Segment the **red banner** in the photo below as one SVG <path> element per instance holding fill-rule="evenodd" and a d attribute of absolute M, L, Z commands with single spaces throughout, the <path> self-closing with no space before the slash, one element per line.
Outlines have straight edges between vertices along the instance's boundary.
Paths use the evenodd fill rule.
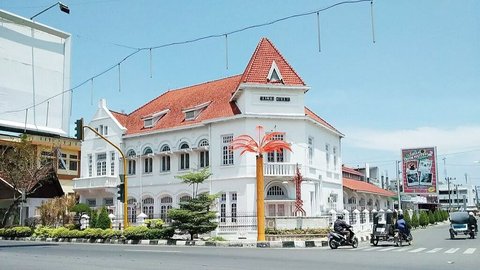
<path fill-rule="evenodd" d="M 437 191 L 436 185 L 437 183 L 436 147 L 428 147 L 426 148 L 402 149 L 402 156 L 403 190 L 404 193 L 436 193 Z"/>

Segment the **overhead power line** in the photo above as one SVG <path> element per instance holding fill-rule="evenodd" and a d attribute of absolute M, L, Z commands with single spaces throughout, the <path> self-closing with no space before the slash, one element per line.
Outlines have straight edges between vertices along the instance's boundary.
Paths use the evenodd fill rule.
<path fill-rule="evenodd" d="M 118 62 L 107 68 L 103 71 L 85 80 L 72 88 L 63 91 L 55 95 L 49 97 L 28 107 L 16 110 L 11 110 L 0 112 L 3 114 L 16 113 L 28 110 L 45 103 L 56 97 L 63 95 L 64 93 L 71 92 L 90 82 L 93 84 L 94 79 L 116 68 L 119 70 L 119 91 L 120 89 L 120 67 L 123 62 L 142 51 L 149 51 L 162 48 L 193 43 L 208 39 L 219 38 L 223 38 L 227 39 L 229 35 L 231 35 L 257 28 L 259 28 L 275 24 L 284 21 L 304 16 L 315 15 L 319 13 L 338 6 L 348 4 L 353 4 L 365 2 L 370 2 L 372 7 L 371 11 L 372 19 L 372 31 L 373 29 L 373 0 L 356 0 L 352 1 L 346 1 L 338 2 L 327 7 L 308 12 L 300 13 L 281 18 L 264 23 L 252 25 L 228 32 L 217 34 L 213 34 L 192 39 L 183 41 L 180 41 L 148 47 L 137 48 L 120 44 L 115 44 L 115 45 L 135 50 Z M 373 37 L 373 42 L 375 42 L 374 35 Z M 227 64 L 228 62 L 228 54 L 227 56 Z M 225 42 L 226 46 L 229 43 Z M 318 29 L 318 36 L 320 33 Z"/>

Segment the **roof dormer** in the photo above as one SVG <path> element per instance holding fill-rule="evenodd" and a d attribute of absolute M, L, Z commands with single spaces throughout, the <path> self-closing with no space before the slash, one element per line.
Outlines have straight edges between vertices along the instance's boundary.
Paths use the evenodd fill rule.
<path fill-rule="evenodd" d="M 283 78 L 277 65 L 275 61 L 273 61 L 268 74 L 267 77 L 267 81 L 270 83 L 283 83 Z"/>
<path fill-rule="evenodd" d="M 167 109 L 142 117 L 143 123 L 144 121 L 143 128 L 150 128 L 154 127 L 157 122 L 165 115 L 171 110 L 168 109 Z"/>
<path fill-rule="evenodd" d="M 185 121 L 188 121 L 195 120 L 200 114 L 211 102 L 212 101 L 210 101 L 197 105 L 196 106 L 184 109 L 182 111 L 185 115 Z"/>

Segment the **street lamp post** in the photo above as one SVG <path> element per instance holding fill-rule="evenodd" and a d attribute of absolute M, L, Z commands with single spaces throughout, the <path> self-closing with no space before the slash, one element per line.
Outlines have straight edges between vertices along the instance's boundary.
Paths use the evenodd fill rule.
<path fill-rule="evenodd" d="M 68 14 L 70 13 L 70 10 L 68 6 L 60 2 L 57 2 L 34 15 L 29 19 L 33 20 L 36 17 L 41 14 L 58 5 L 61 11 Z"/>

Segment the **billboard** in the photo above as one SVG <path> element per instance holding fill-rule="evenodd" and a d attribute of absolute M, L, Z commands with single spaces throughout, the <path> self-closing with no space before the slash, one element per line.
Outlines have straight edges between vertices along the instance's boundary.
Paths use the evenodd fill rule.
<path fill-rule="evenodd" d="M 70 76 L 71 35 L 66 33 L 5 11 L 0 10 L 0 129 L 20 131 L 25 130 L 64 136 L 68 135 L 70 123 L 71 107 Z"/>
<path fill-rule="evenodd" d="M 426 147 L 424 148 L 406 149 L 402 149 L 401 153 L 402 157 L 403 189 L 403 193 L 437 193 L 437 178 L 436 147 Z"/>

